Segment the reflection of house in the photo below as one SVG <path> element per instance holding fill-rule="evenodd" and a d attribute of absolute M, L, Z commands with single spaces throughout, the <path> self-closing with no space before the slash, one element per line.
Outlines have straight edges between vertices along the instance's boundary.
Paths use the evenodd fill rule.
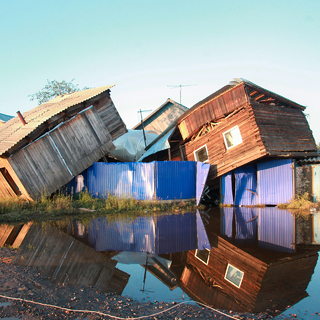
<path fill-rule="evenodd" d="M 243 175 L 247 175 L 247 167 L 242 173 L 241 168 L 249 164 L 254 166 L 248 169 L 250 173 L 250 179 L 256 180 L 256 175 L 262 175 L 258 185 L 261 190 L 254 189 L 255 185 L 246 186 L 247 182 L 233 188 L 237 194 L 242 193 L 241 188 L 248 194 L 244 196 L 248 198 L 256 193 L 259 197 L 246 204 L 275 204 L 288 201 L 292 197 L 293 182 L 285 184 L 286 176 L 281 180 L 287 190 L 291 189 L 291 193 L 277 199 L 269 198 L 268 193 L 271 187 L 266 193 L 263 189 L 267 183 L 271 181 L 268 174 L 263 176 L 267 169 L 273 175 L 277 174 L 278 167 L 285 165 L 292 166 L 292 159 L 304 158 L 316 154 L 316 145 L 307 121 L 303 112 L 305 107 L 245 80 L 240 79 L 232 82 L 198 103 L 182 115 L 177 121 L 177 127 L 168 139 L 170 146 L 170 158 L 166 152 L 158 153 L 158 160 L 168 159 L 177 160 L 199 161 L 210 163 L 211 167 L 207 184 L 219 188 L 219 182 L 217 178 L 229 173 L 233 175 L 239 170 L 243 181 Z M 275 188 L 279 185 L 278 181 L 272 180 Z M 279 189 L 274 189 L 273 194 L 277 193 Z M 263 161 L 268 161 L 264 168 Z M 155 158 L 151 156 L 144 161 Z M 236 193 L 231 196 L 236 198 Z M 258 162 L 259 168 L 255 167 Z M 288 161 L 283 163 L 277 161 Z"/>
<path fill-rule="evenodd" d="M 42 229 L 41 226 L 33 225 L 23 234 L 23 240 L 20 246 L 19 252 L 14 259 L 12 263 L 30 267 L 38 267 L 54 281 L 62 283 L 77 285 L 86 285 L 93 286 L 99 291 L 121 294 L 129 279 L 128 274 L 116 268 L 117 262 L 111 259 L 105 255 L 96 251 L 88 246 L 55 228 L 48 225 Z"/>
<path fill-rule="evenodd" d="M 265 234 L 263 241 L 263 246 L 257 246 L 250 240 L 244 241 L 245 234 L 252 236 L 252 227 L 242 228 L 237 223 L 242 224 L 241 219 L 249 224 L 254 221 L 246 211 L 237 213 L 232 219 L 224 219 L 224 214 L 220 216 L 220 212 L 212 213 L 210 223 L 206 227 L 212 248 L 205 258 L 199 258 L 197 251 L 190 251 L 185 255 L 177 254 L 173 256 L 173 264 L 178 265 L 179 260 L 184 267 L 183 271 L 177 272 L 181 287 L 191 297 L 197 300 L 221 309 L 236 309 L 240 311 L 263 311 L 267 309 L 273 309 L 284 310 L 287 305 L 295 304 L 307 295 L 306 288 L 311 279 L 318 257 L 318 253 L 314 251 L 306 252 L 299 250 L 295 253 L 277 252 L 269 250 L 276 248 L 276 243 L 282 244 L 283 239 L 292 237 L 292 230 L 285 235 L 286 227 L 277 212 L 260 212 L 259 215 L 268 215 L 263 221 L 259 221 L 259 230 L 263 230 Z M 219 233 L 219 225 L 223 234 L 233 234 L 230 241 Z M 270 214 L 276 215 L 270 219 Z M 266 244 L 271 241 L 270 245 Z"/>
<path fill-rule="evenodd" d="M 50 194 L 66 184 L 74 177 L 114 149 L 112 141 L 126 132 L 126 128 L 115 107 L 110 97 L 110 85 L 57 97 L 27 112 L 12 119 L 0 126 L 0 197 L 20 195 L 32 199 L 39 197 L 42 193 Z"/>
<path fill-rule="evenodd" d="M 170 99 L 166 99 L 168 100 L 143 120 L 143 125 L 145 130 L 151 130 L 159 134 L 160 134 L 175 123 L 175 120 L 179 118 L 184 112 L 189 109 L 180 104 Z M 140 123 L 136 125 L 131 129 L 138 130 L 142 130 L 142 124 Z"/>

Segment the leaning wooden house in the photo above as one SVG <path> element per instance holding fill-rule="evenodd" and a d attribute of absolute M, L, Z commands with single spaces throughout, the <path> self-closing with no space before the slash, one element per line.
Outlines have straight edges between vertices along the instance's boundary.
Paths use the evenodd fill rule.
<path fill-rule="evenodd" d="M 220 188 L 220 176 L 222 180 L 221 191 L 224 203 L 238 204 L 238 205 L 263 203 L 264 204 L 275 204 L 291 198 L 294 192 L 294 185 L 292 168 L 294 168 L 294 160 L 316 155 L 316 145 L 304 113 L 305 107 L 245 80 L 240 79 L 232 82 L 198 103 L 186 112 L 178 119 L 176 128 L 169 138 L 171 160 L 177 160 L 200 161 L 210 163 L 211 167 L 207 184 Z M 168 159 L 167 151 L 161 151 L 157 156 L 158 161 Z M 280 182 L 268 177 L 280 175 L 285 174 Z M 270 199 L 270 184 L 273 184 L 276 189 Z M 283 188 L 286 194 L 275 199 L 275 194 L 279 194 Z M 283 187 L 282 185 L 288 179 L 292 181 Z"/>
<path fill-rule="evenodd" d="M 110 97 L 110 86 L 105 86 L 57 97 L 39 106 L 12 119 L 0 126 L 0 197 L 22 196 L 29 199 L 34 199 L 44 194 L 51 194 L 67 183 L 77 175 L 114 149 L 114 145 L 112 141 L 128 131 L 127 130 Z"/>

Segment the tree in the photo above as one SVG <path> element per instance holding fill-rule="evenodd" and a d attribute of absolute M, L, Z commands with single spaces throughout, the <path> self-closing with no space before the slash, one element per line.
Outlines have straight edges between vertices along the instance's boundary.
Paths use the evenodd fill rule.
<path fill-rule="evenodd" d="M 58 96 L 72 93 L 76 91 L 81 91 L 77 83 L 76 85 L 72 83 L 75 79 L 73 79 L 69 82 L 68 82 L 64 80 L 60 81 L 54 80 L 51 81 L 47 80 L 47 83 L 44 88 L 43 88 L 39 91 L 33 94 L 28 96 L 29 98 L 30 96 L 30 101 L 37 100 L 39 105 L 48 101 Z M 87 89 L 89 88 L 85 87 L 81 90 Z"/>

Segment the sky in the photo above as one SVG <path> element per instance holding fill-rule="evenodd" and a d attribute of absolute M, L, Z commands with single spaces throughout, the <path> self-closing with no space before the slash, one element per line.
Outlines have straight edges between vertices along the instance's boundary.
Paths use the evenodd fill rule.
<path fill-rule="evenodd" d="M 131 128 L 139 122 L 139 110 L 155 110 L 169 98 L 179 102 L 180 90 L 178 86 L 182 86 L 182 104 L 189 108 L 228 83 L 234 78 L 243 78 L 307 107 L 305 112 L 316 141 L 320 142 L 319 108 L 320 76 L 320 0 L 267 0 L 227 0 L 223 1 L 209 0 L 67 0 L 27 0 L 0 0 L 0 113 L 16 116 L 17 111 L 25 112 L 37 106 L 36 101 L 31 101 L 29 96 L 43 88 L 48 80 L 71 81 L 81 87 L 96 87 L 115 84 L 111 91 L 111 97 L 127 127 Z M 146 116 L 151 112 L 144 112 L 142 116 Z"/>

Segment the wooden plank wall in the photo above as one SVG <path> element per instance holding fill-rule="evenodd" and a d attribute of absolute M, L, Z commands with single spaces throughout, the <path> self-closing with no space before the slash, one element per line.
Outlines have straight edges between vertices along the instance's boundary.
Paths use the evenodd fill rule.
<path fill-rule="evenodd" d="M 170 126 L 174 121 L 175 120 L 179 118 L 185 111 L 180 108 L 176 105 L 172 105 L 170 102 L 169 107 L 162 109 L 154 120 L 148 121 L 149 119 L 146 121 L 145 128 L 147 130 L 152 130 L 156 132 L 158 134 L 160 134 Z"/>
<path fill-rule="evenodd" d="M 252 103 L 252 108 L 255 120 L 259 128 L 261 138 L 265 146 L 267 153 L 273 156 L 289 154 L 287 153 L 292 152 L 296 155 L 300 152 L 302 156 L 306 156 L 305 152 L 309 151 L 315 152 L 317 148 L 311 131 L 308 123 L 302 111 L 294 108 L 276 106 L 256 103 Z"/>
<path fill-rule="evenodd" d="M 127 132 L 127 129 L 114 104 L 109 95 L 108 96 L 102 99 L 95 104 L 95 108 L 96 108 L 103 122 L 107 128 L 112 137 L 112 141 L 113 141 L 121 136 Z"/>
<path fill-rule="evenodd" d="M 184 140 L 191 136 L 197 130 L 207 123 L 220 118 L 228 114 L 249 102 L 243 84 L 233 88 L 221 95 L 206 103 L 202 106 L 198 108 L 187 116 L 179 125 L 179 129 Z"/>
<path fill-rule="evenodd" d="M 41 196 L 42 193 L 50 194 L 66 184 L 75 176 L 83 171 L 110 151 L 114 149 L 110 134 L 95 109 L 93 108 L 79 114 L 74 118 L 55 129 L 13 155 L 9 160 L 14 170 L 30 196 L 34 199 Z"/>
<path fill-rule="evenodd" d="M 184 145 L 187 159 L 189 161 L 195 161 L 193 152 L 204 145 L 207 145 L 209 156 L 209 162 L 211 166 L 210 172 L 208 178 L 209 180 L 222 175 L 234 169 L 266 155 L 265 149 L 259 134 L 259 130 L 257 126 L 251 109 L 249 105 L 246 105 L 245 107 L 229 118 L 224 119 L 208 133 L 194 140 L 188 142 Z M 228 150 L 227 149 L 224 142 L 223 133 L 231 129 L 238 124 L 242 139 L 242 143 Z"/>
<path fill-rule="evenodd" d="M 31 267 L 38 267 L 54 281 L 61 283 L 76 285 L 85 285 L 94 286 L 98 290 L 106 292 L 113 292 L 121 294 L 129 279 L 129 275 L 115 268 L 117 263 L 116 261 L 99 252 L 55 228 L 47 226 L 45 230 L 38 226 L 32 225 L 29 231 L 26 235 L 20 247 L 19 253 L 14 258 L 13 263 L 20 265 Z"/>
<path fill-rule="evenodd" d="M 7 170 L 7 172 L 10 176 L 19 190 L 22 196 L 23 197 L 30 200 L 32 199 L 16 174 L 8 160 L 9 159 L 0 158 L 0 168 L 3 168 Z M 1 173 L 0 176 L 0 197 L 3 198 L 10 197 L 14 197 L 17 195 L 16 194 L 5 178 Z"/>
<path fill-rule="evenodd" d="M 187 263 L 212 279 L 220 288 L 220 290 L 229 295 L 234 297 L 238 302 L 246 308 L 252 308 L 254 305 L 261 286 L 261 283 L 267 269 L 267 264 L 259 260 L 220 237 L 217 235 L 215 239 L 211 238 L 210 241 L 212 247 L 210 251 L 208 266 L 195 257 L 195 251 L 188 251 Z M 240 288 L 238 288 L 227 281 L 224 278 L 228 263 L 229 263 L 245 273 Z"/>

